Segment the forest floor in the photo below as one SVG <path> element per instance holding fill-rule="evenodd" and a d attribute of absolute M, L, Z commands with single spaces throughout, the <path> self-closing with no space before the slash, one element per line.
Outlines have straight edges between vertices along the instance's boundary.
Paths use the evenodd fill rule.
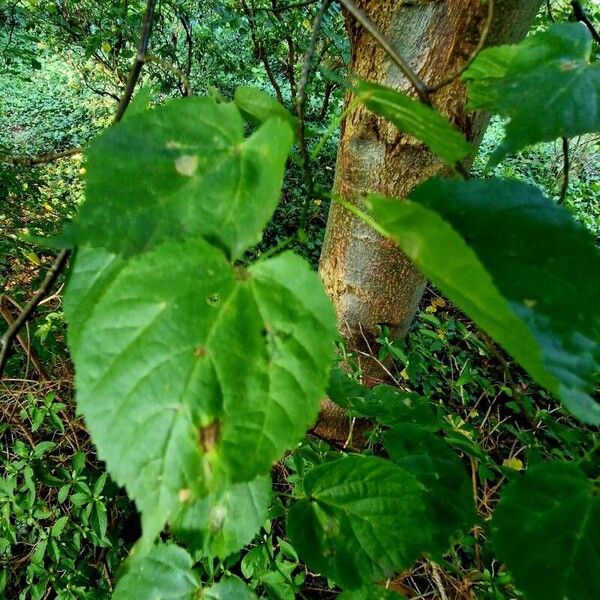
<path fill-rule="evenodd" d="M 113 484 L 96 457 L 83 423 L 74 410 L 73 371 L 66 348 L 62 304 L 63 277 L 19 338 L 0 389 L 0 596 L 8 598 L 109 598 L 118 567 L 139 534 L 138 517 L 122 489 Z M 461 451 L 471 472 L 474 496 L 482 523 L 490 517 L 502 482 L 531 462 L 552 456 L 575 460 L 584 459 L 584 449 L 597 442 L 595 433 L 575 423 L 554 401 L 477 332 L 472 323 L 429 288 L 410 334 L 403 340 L 394 340 L 382 329 L 377 359 L 390 359 L 390 381 L 397 386 L 430 397 L 455 434 L 448 441 Z M 73 215 L 82 199 L 85 165 L 80 155 L 37 168 L 0 166 L 0 333 L 15 317 L 42 280 L 55 252 L 30 241 L 30 236 L 50 237 L 58 232 L 63 221 Z M 56 61 L 46 66 L 34 80 L 19 83 L 0 77 L 0 155 L 30 155 L 83 145 L 108 123 L 113 105 L 77 87 L 65 64 Z M 468 599 L 504 599 L 517 597 L 500 565 L 494 562 L 481 529 L 476 529 L 466 541 L 437 565 L 426 560 L 393 583 L 410 598 Z M 598 139 L 588 138 L 575 142 L 567 207 L 600 239 L 600 174 L 597 169 Z M 559 149 L 550 143 L 505 161 L 496 172 L 530 181 L 555 196 L 560 188 L 562 161 Z M 290 222 L 299 211 L 299 195 L 294 193 L 296 173 L 289 173 L 284 202 L 271 224 L 265 245 L 273 245 L 286 236 Z M 305 254 L 316 263 L 326 217 L 326 206 L 314 206 Z M 304 587 L 311 598 L 335 597 L 321 578 Z M 502 133 L 498 121 L 491 126 L 476 168 L 482 170 L 487 146 Z M 258 581 L 259 589 L 270 598 L 285 598 L 286 591 Z M 293 473 L 291 456 L 278 465 L 279 477 L 287 480 Z M 334 165 L 333 153 L 320 166 L 324 181 L 330 180 Z M 285 548 L 276 526 L 267 534 L 278 548 Z M 255 570 L 241 559 L 241 573 L 251 579 Z"/>

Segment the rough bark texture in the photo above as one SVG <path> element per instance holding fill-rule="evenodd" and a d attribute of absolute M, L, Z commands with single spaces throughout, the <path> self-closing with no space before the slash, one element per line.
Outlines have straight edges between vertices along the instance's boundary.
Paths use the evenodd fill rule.
<path fill-rule="evenodd" d="M 336 308 L 341 330 L 350 347 L 357 352 L 365 383 L 372 384 L 382 377 L 381 367 L 368 356 L 378 324 L 386 324 L 398 335 L 404 335 L 412 322 L 424 290 L 425 280 L 393 243 L 382 238 L 360 220 L 338 205 L 332 202 L 320 264 L 320 273 Z M 477 0 L 426 0 L 408 5 L 398 0 L 358 0 L 357 4 L 376 23 L 399 53 L 425 83 L 434 85 L 462 67 L 477 45 L 489 10 Z M 431 177 L 447 174 L 447 168 L 421 142 L 400 132 L 386 120 L 358 105 L 347 117 L 342 125 L 334 191 L 355 203 L 367 192 L 374 192 L 405 199 L 415 185 Z M 348 15 L 347 27 L 352 49 L 352 71 L 361 78 L 380 83 L 415 95 L 410 84 L 369 34 Z M 516 42 L 524 36 L 541 0 L 496 0 L 493 20 L 487 40 L 488 45 Z M 466 89 L 458 79 L 432 96 L 434 106 L 461 129 L 470 141 L 479 144 L 488 122 L 487 116 L 466 111 Z M 339 426 L 342 415 L 325 410 L 332 425 L 324 430 L 326 418 L 321 420 L 320 433 L 329 437 Z"/>

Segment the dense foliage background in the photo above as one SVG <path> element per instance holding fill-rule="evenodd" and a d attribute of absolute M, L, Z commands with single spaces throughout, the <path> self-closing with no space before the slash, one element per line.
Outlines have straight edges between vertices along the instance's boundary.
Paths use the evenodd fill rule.
<path fill-rule="evenodd" d="M 138 517 L 123 490 L 114 484 L 96 458 L 84 426 L 73 405 L 73 369 L 66 350 L 61 281 L 21 335 L 0 388 L 1 435 L 0 475 L 0 596 L 10 599 L 86 599 L 110 597 L 120 564 L 139 535 Z M 471 475 L 480 524 L 439 562 L 422 561 L 393 584 L 410 597 L 506 599 L 520 597 L 486 539 L 483 526 L 496 505 L 501 488 L 526 466 L 553 457 L 576 462 L 591 476 L 599 474 L 598 429 L 581 425 L 514 364 L 508 372 L 502 352 L 431 286 L 408 337 L 398 341 L 381 328 L 379 359 L 391 357 L 390 377 L 396 388 L 428 397 L 444 426 L 448 442 L 462 453 L 462 459 Z M 0 156 L 31 157 L 84 146 L 111 122 L 136 50 L 144 3 L 79 0 L 0 0 Z M 141 79 L 153 105 L 189 93 L 230 99 L 241 84 L 260 87 L 293 111 L 317 4 L 311 1 L 285 6 L 283 2 L 234 0 L 165 0 L 159 3 L 148 64 Z M 63 220 L 73 217 L 82 200 L 86 166 L 81 154 L 41 165 L 0 163 L 0 330 L 10 324 L 42 279 L 56 252 L 32 240 L 59 234 Z M 208 582 L 228 573 L 240 577 L 265 598 L 335 597 L 335 584 L 305 568 L 281 526 L 295 486 L 307 470 L 329 458 L 330 446 L 310 435 L 276 466 L 268 519 L 250 545 L 221 561 L 196 552 L 200 572 Z M 322 140 L 318 161 L 313 162 L 315 181 L 326 190 L 332 185 L 344 88 L 340 80 L 348 75 L 349 50 L 340 10 L 335 5 L 326 15 L 316 53 L 318 66 L 307 87 L 307 133 L 312 149 Z M 310 199 L 307 227 L 296 237 L 307 192 L 300 165 L 292 159 L 286 169 L 282 199 L 255 256 L 294 236 L 289 245 L 317 265 L 329 206 L 320 198 Z M 590 134 L 571 140 L 569 187 L 563 204 L 600 242 L 600 148 L 598 135 Z M 558 202 L 563 179 L 563 150 L 559 141 L 534 146 L 504 159 L 490 174 L 533 183 Z M 490 153 L 504 134 L 504 122 L 496 117 L 488 129 L 473 171 L 482 175 Z M 550 9 L 555 20 L 568 20 L 570 3 L 556 0 L 540 13 L 534 29 L 548 27 Z M 596 23 L 600 23 L 600 7 L 593 1 L 583 3 Z M 369 435 L 367 453 L 377 447 L 380 432 L 376 426 Z"/>

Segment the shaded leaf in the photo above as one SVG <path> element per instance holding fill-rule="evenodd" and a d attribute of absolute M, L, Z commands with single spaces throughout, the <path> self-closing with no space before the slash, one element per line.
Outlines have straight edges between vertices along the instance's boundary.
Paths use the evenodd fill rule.
<path fill-rule="evenodd" d="M 559 137 L 571 137 L 600 130 L 600 64 L 590 64 L 592 37 L 582 23 L 563 23 L 554 25 L 547 31 L 537 33 L 515 46 L 503 46 L 490 48 L 482 51 L 462 77 L 469 82 L 470 107 L 487 110 L 510 118 L 504 140 L 491 156 L 490 163 L 495 165 L 506 155 L 538 142 L 551 141 Z"/>
<path fill-rule="evenodd" d="M 472 153 L 474 149 L 466 140 L 462 133 L 438 112 L 418 101 L 412 99 L 402 93 L 381 85 L 359 80 L 356 89 L 357 97 L 371 110 L 391 121 L 399 130 L 410 134 L 422 141 L 436 154 L 452 167 Z"/>
<path fill-rule="evenodd" d="M 492 519 L 492 540 L 499 559 L 505 562 L 514 578 L 515 583 L 528 600 L 554 600 L 600 598 L 600 535 L 600 496 L 576 465 L 560 462 L 536 465 L 510 483 L 504 491 Z"/>
<path fill-rule="evenodd" d="M 426 489 L 423 499 L 431 516 L 430 523 L 434 545 L 439 557 L 454 543 L 477 522 L 471 482 L 462 463 L 457 456 L 442 439 L 418 426 L 410 424 L 402 424 L 394 427 L 384 434 L 384 445 L 392 460 L 415 477 Z"/>
<path fill-rule="evenodd" d="M 417 394 L 400 390 L 388 385 L 380 385 L 368 389 L 349 377 L 343 370 L 337 368 L 332 370 L 328 391 L 329 398 L 337 404 L 360 417 L 372 418 L 385 425 L 393 425 L 399 423 L 414 423 L 434 430 L 439 429 L 439 425 L 428 401 Z"/>
<path fill-rule="evenodd" d="M 569 410 L 580 419 L 595 424 L 600 423 L 600 405 L 592 399 L 593 375 L 600 361 L 600 281 L 596 275 L 600 270 L 600 257 L 589 234 L 561 208 L 556 206 L 535 187 L 514 181 L 488 179 L 467 181 L 431 180 L 414 190 L 408 203 L 376 197 L 370 199 L 371 212 L 376 222 L 444 293 L 499 343 L 543 386 L 562 399 Z"/>
<path fill-rule="evenodd" d="M 288 533 L 295 548 L 310 568 L 329 577 L 345 588 L 357 588 L 368 582 L 380 581 L 389 577 L 395 572 L 409 567 L 429 546 L 428 516 L 425 511 L 422 499 L 422 487 L 413 476 L 391 462 L 372 456 L 352 455 L 318 466 L 304 478 L 304 489 L 307 497 L 296 502 L 291 508 L 288 518 Z"/>

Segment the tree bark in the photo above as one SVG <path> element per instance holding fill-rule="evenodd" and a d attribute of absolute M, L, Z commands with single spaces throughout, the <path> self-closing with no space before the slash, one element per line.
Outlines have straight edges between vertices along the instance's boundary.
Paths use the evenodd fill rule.
<path fill-rule="evenodd" d="M 335 305 L 342 333 L 350 349 L 356 351 L 365 384 L 371 385 L 385 377 L 379 364 L 368 356 L 376 347 L 374 340 L 378 325 L 388 325 L 397 337 L 406 334 L 414 317 L 425 286 L 425 280 L 393 243 L 381 237 L 359 219 L 332 202 L 320 263 L 320 272 L 326 288 Z M 477 0 L 423 0 L 409 4 L 396 0 L 358 0 L 357 4 L 377 25 L 398 52 L 425 83 L 433 86 L 461 68 L 477 46 L 487 16 L 488 6 Z M 390 123 L 359 105 L 350 111 L 342 125 L 340 146 L 338 151 L 334 192 L 357 204 L 365 193 L 373 192 L 405 199 L 416 185 L 432 177 L 450 174 L 447 167 L 418 140 L 400 132 Z M 409 82 L 370 35 L 349 14 L 346 20 L 352 51 L 351 71 L 360 77 L 415 95 Z M 524 36 L 542 0 L 496 0 L 486 45 L 517 42 Z M 452 122 L 476 145 L 480 142 L 489 120 L 487 115 L 466 111 L 466 88 L 459 79 L 432 95 L 433 106 Z M 322 428 L 331 411 L 329 406 L 320 422 L 321 434 L 328 435 Z M 337 416 L 331 415 L 333 429 L 338 428 L 341 415 L 337 411 Z M 346 100 L 347 107 L 353 98 L 350 93 Z"/>

